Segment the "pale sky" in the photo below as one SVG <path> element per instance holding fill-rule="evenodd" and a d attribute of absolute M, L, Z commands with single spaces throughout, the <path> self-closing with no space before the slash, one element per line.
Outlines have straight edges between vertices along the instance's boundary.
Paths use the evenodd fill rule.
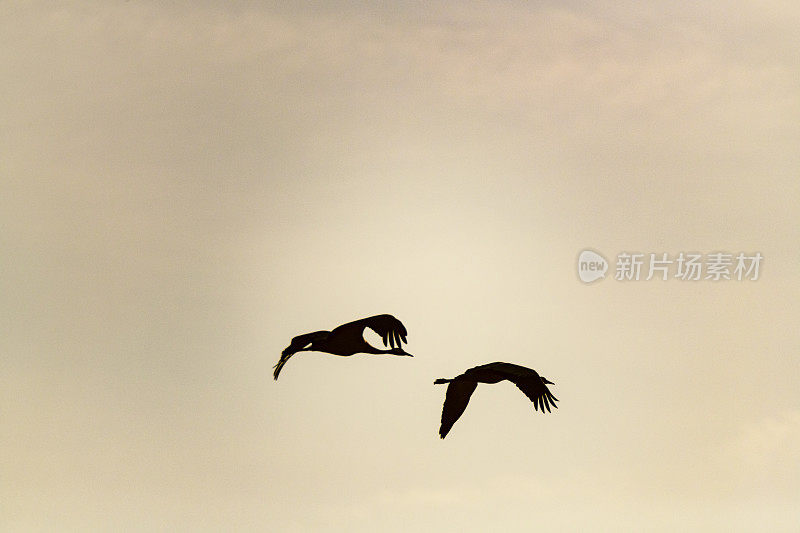
<path fill-rule="evenodd" d="M 800 520 L 800 328 L 800 181 L 800 7 L 792 1 L 742 2 L 494 2 L 334 3 L 272 6 L 256 2 L 7 2 L 0 6 L 0 527 L 9 531 L 475 531 L 796 531 Z M 298 353 L 274 383 L 271 369 L 291 337 L 379 313 L 392 313 L 406 324 L 412 358 Z M 619 252 L 667 253 L 762 253 L 758 281 L 614 281 L 613 264 Z M 560 409 L 544 416 L 510 383 L 479 386 L 466 412 L 443 442 L 437 434 L 445 388 L 431 382 L 495 360 L 531 366 L 553 382 Z M 586 247 L 602 252 L 613 265 L 606 279 L 586 286 L 577 277 L 576 257 Z"/>

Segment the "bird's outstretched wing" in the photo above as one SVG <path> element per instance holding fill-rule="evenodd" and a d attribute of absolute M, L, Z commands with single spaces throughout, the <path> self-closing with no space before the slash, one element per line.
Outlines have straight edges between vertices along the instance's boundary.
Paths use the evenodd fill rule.
<path fill-rule="evenodd" d="M 464 380 L 454 380 L 449 383 L 447 390 L 441 418 L 440 434 L 440 438 L 444 439 L 454 424 L 464 412 L 469 402 L 470 398 L 477 386 L 477 382 Z"/>
<path fill-rule="evenodd" d="M 536 410 L 551 412 L 551 408 L 557 408 L 555 402 L 559 400 L 551 394 L 546 384 L 543 383 L 540 377 L 537 375 L 525 379 L 513 380 L 515 384 L 533 403 Z"/>
<path fill-rule="evenodd" d="M 318 331 L 297 336 L 293 338 L 289 346 L 282 351 L 281 357 L 277 364 L 274 367 L 274 373 L 273 371 L 274 380 L 277 380 L 280 373 L 283 367 L 291 356 L 310 345 L 314 341 L 324 339 L 329 335 L 329 331 Z"/>
<path fill-rule="evenodd" d="M 382 314 L 354 321 L 340 326 L 334 329 L 330 334 L 338 336 L 353 335 L 363 336 L 364 327 L 368 327 L 381 337 L 385 346 L 398 347 L 402 347 L 401 343 L 406 343 L 407 330 L 400 320 L 389 314 Z"/>

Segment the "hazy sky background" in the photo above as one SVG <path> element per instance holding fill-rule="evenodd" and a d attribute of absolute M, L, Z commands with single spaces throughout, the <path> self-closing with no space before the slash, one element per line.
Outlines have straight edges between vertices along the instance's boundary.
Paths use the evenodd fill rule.
<path fill-rule="evenodd" d="M 7 2 L 0 5 L 0 490 L 0 530 L 471 531 L 796 531 L 800 520 L 800 364 L 800 282 L 800 10 L 795 2 L 589 2 L 329 3 L 273 6 L 254 2 Z M 760 252 L 764 257 L 759 281 L 603 281 L 586 286 L 576 276 L 575 258 L 587 246 L 614 260 L 618 252 Z M 378 313 L 393 313 L 407 325 L 413 358 L 299 354 L 274 383 L 270 371 L 292 336 Z M 560 410 L 544 417 L 510 384 L 480 387 L 445 442 L 436 435 L 445 389 L 431 382 L 496 359 L 532 366 L 553 381 Z"/>

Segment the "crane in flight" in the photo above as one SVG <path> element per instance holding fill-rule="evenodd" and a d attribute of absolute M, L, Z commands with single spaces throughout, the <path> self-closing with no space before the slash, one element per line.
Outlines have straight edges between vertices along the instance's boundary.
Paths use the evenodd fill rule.
<path fill-rule="evenodd" d="M 400 320 L 389 314 L 382 314 L 347 323 L 337 327 L 331 331 L 320 331 L 308 333 L 294 337 L 289 346 L 282 351 L 281 357 L 275 366 L 273 376 L 276 381 L 283 367 L 292 355 L 301 351 L 318 351 L 340 356 L 350 356 L 357 353 L 376 354 L 387 354 L 414 357 L 403 350 L 402 343 L 406 343 L 407 330 Z M 363 334 L 365 328 L 370 328 L 383 339 L 383 343 L 390 349 L 380 349 L 371 345 L 364 339 Z"/>
<path fill-rule="evenodd" d="M 441 384 L 448 383 L 441 419 L 440 438 L 444 439 L 454 424 L 464 412 L 474 391 L 479 383 L 497 383 L 504 380 L 511 381 L 533 402 L 535 409 L 550 412 L 551 407 L 557 408 L 555 402 L 559 400 L 553 396 L 547 386 L 554 383 L 541 376 L 534 370 L 526 367 L 510 363 L 500 362 L 495 362 L 478 366 L 469 369 L 462 374 L 451 379 L 442 378 L 434 380 L 434 384 Z"/>

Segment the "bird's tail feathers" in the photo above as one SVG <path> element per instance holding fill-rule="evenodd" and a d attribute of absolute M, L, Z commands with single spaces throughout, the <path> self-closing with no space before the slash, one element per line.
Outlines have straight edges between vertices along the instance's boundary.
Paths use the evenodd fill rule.
<path fill-rule="evenodd" d="M 283 367 L 289 359 L 296 351 L 292 350 L 291 347 L 283 350 L 282 355 L 280 359 L 276 365 L 273 366 L 274 370 L 273 374 L 274 380 L 277 380 L 280 373 Z"/>
<path fill-rule="evenodd" d="M 274 378 L 276 381 L 281 370 L 290 357 L 296 353 L 302 351 L 313 349 L 314 344 L 318 341 L 323 341 L 332 333 L 329 331 L 318 331 L 297 336 L 293 338 L 289 346 L 282 351 L 280 360 L 274 367 Z"/>
<path fill-rule="evenodd" d="M 434 384 L 443 384 L 448 383 L 452 381 L 452 379 L 440 378 L 439 378 L 434 381 Z"/>
<path fill-rule="evenodd" d="M 291 357 L 297 350 L 295 347 L 290 345 L 281 352 L 282 359 Z"/>

